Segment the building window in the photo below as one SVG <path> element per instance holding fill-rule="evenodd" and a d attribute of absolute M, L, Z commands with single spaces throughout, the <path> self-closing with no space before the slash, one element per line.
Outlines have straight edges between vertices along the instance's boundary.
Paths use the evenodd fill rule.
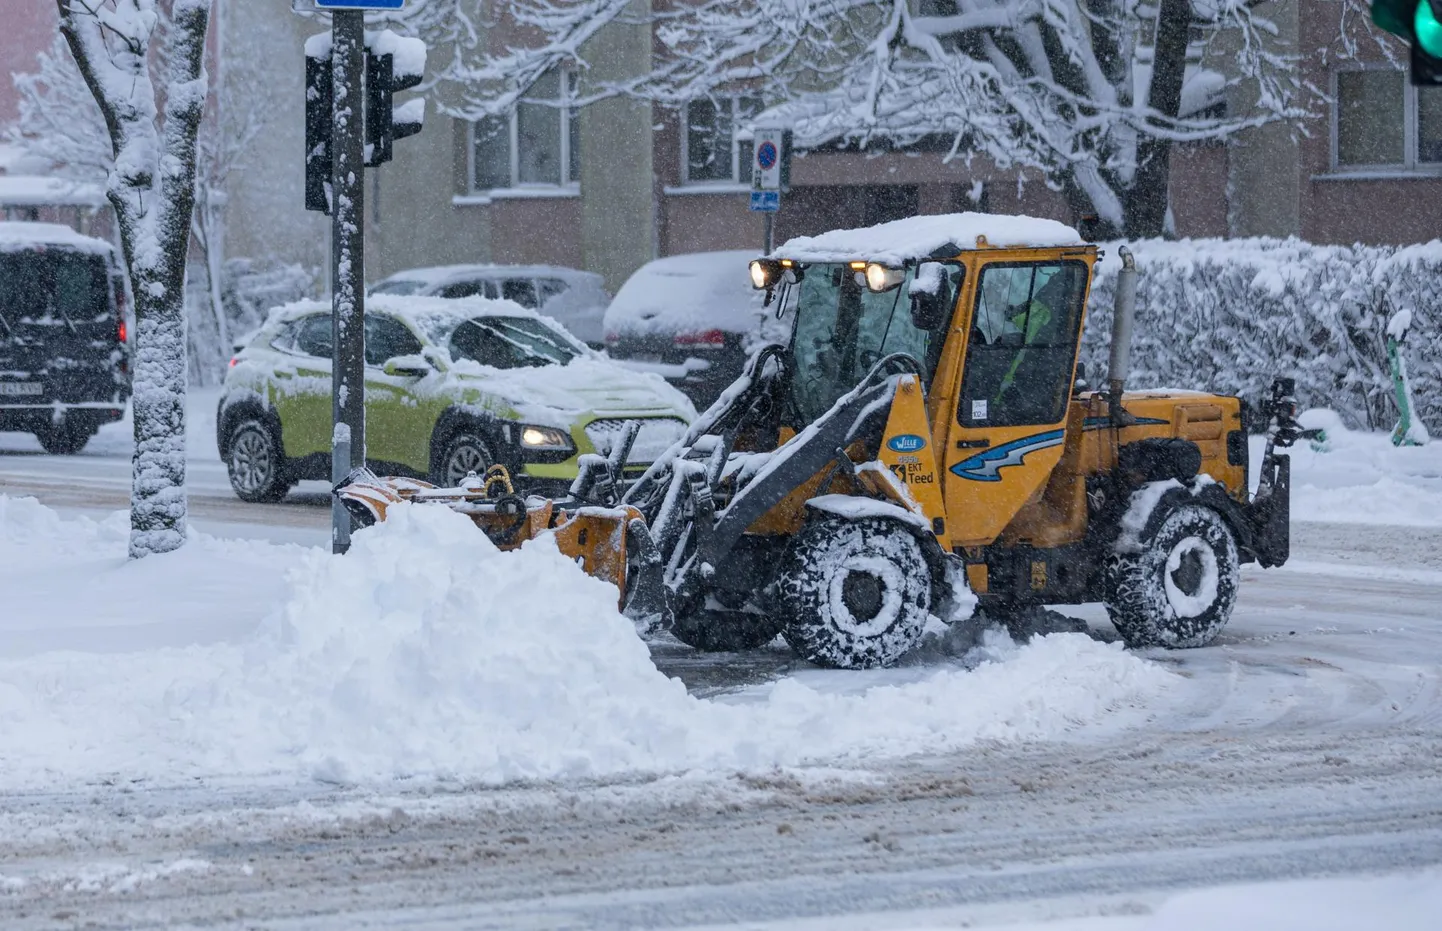
<path fill-rule="evenodd" d="M 575 94 L 575 76 L 569 73 L 551 72 L 536 81 L 510 114 L 487 117 L 471 124 L 472 190 L 478 192 L 514 188 L 574 188 L 580 184 L 579 110 L 569 105 Z"/>
<path fill-rule="evenodd" d="M 1365 69 L 1336 72 L 1334 93 L 1334 166 L 1341 170 L 1378 169 L 1412 169 L 1442 167 L 1442 88 L 1418 88 L 1411 85 L 1404 71 L 1387 69 Z"/>
<path fill-rule="evenodd" d="M 685 108 L 685 131 L 682 136 L 683 179 L 688 183 L 716 183 L 749 185 L 751 181 L 751 161 L 748 144 L 736 139 L 737 129 L 762 110 L 760 98 L 744 96 L 735 96 L 691 101 Z"/>

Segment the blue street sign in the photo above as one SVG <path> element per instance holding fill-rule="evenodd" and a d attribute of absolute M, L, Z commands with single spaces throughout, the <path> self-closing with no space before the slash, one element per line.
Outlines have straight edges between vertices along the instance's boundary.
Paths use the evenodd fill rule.
<path fill-rule="evenodd" d="M 371 10 L 398 10 L 403 8 L 405 0 L 314 0 L 317 9 L 348 9 Z"/>
<path fill-rule="evenodd" d="M 780 192 L 773 190 L 765 191 L 751 191 L 749 207 L 750 211 L 767 212 L 779 212 L 780 198 Z"/>

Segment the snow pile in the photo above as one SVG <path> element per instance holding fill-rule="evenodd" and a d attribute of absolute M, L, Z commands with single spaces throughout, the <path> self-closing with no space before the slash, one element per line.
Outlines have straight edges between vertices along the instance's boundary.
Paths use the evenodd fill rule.
<path fill-rule="evenodd" d="M 1347 430 L 1336 412 L 1316 409 L 1303 412 L 1299 418 L 1306 428 L 1325 430 L 1325 442 L 1301 441 L 1289 450 L 1292 462 L 1292 520 L 1310 521 L 1442 527 L 1442 445 L 1436 442 L 1420 447 L 1393 447 L 1388 433 Z M 1256 482 L 1265 438 L 1252 436 L 1252 477 Z"/>
<path fill-rule="evenodd" d="M 1442 241 L 1406 247 L 1314 245 L 1297 240 L 1258 239 L 1127 242 L 1135 254 L 1139 273 L 1131 386 L 1180 385 L 1260 400 L 1276 375 L 1295 377 L 1300 403 L 1334 408 L 1350 426 L 1390 431 L 1398 420 L 1386 350 L 1387 325 L 1397 311 L 1411 310 L 1412 331 L 1405 349 L 1416 402 L 1415 416 L 1435 428 L 1442 426 L 1442 287 Z M 1095 383 L 1105 373 L 1118 260 L 1116 244 L 1108 244 L 1093 285 L 1082 356 Z"/>
<path fill-rule="evenodd" d="M 229 591 L 213 591 L 214 610 L 253 612 L 249 634 L 237 628 L 228 640 L 96 656 L 77 638 L 69 650 L 0 661 L 0 787 L 7 790 L 95 778 L 174 780 L 206 775 L 284 773 L 363 781 L 403 776 L 451 777 L 490 782 L 774 766 L 945 750 L 983 739 L 1050 739 L 1086 726 L 1121 726 L 1178 681 L 1154 663 L 1078 635 L 1055 635 L 1019 648 L 1004 639 L 991 642 L 974 672 L 952 665 L 857 674 L 817 672 L 736 694 L 726 702 L 697 699 L 655 669 L 632 624 L 617 612 L 615 588 L 585 576 L 546 541 L 501 554 L 463 517 L 444 508 L 401 508 L 385 525 L 358 534 L 347 557 L 280 547 L 236 571 Z M 0 525 L 11 549 L 47 538 L 52 555 L 95 558 L 99 542 L 118 559 L 124 549 L 118 526 L 62 523 L 36 504 L 8 502 L 26 518 Z M 190 617 L 198 601 L 188 591 L 200 560 L 229 566 L 226 553 L 196 546 L 129 565 L 170 576 L 153 580 L 152 598 L 129 602 L 136 622 L 171 622 L 174 602 Z M 0 587 L 24 595 L 28 573 L 0 565 Z M 289 564 L 289 596 L 277 599 L 263 584 Z"/>
<path fill-rule="evenodd" d="M 952 214 L 916 216 L 887 222 L 860 229 L 836 230 L 817 235 L 792 238 L 776 250 L 775 256 L 805 262 L 837 262 L 864 260 L 899 266 L 905 262 L 931 257 L 941 250 L 951 253 L 977 248 L 979 237 L 985 237 L 985 243 L 994 246 L 1078 246 L 1082 241 L 1075 229 L 1054 220 L 1027 217 L 965 212 Z"/>

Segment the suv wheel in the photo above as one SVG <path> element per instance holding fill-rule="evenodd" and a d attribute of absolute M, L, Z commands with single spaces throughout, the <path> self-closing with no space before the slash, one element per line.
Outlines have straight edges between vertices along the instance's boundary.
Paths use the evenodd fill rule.
<path fill-rule="evenodd" d="M 241 421 L 232 428 L 227 449 L 226 465 L 232 488 L 241 500 L 254 503 L 278 501 L 285 497 L 294 483 L 287 477 L 284 458 L 273 431 L 260 420 L 250 419 Z"/>
<path fill-rule="evenodd" d="M 49 424 L 34 433 L 36 438 L 46 452 L 53 455 L 73 455 L 79 453 L 93 436 L 95 431 L 87 426 L 63 421 L 61 423 Z"/>
<path fill-rule="evenodd" d="M 449 440 L 439 460 L 435 474 L 431 477 L 432 483 L 444 488 L 455 488 L 472 472 L 483 477 L 488 467 L 497 461 L 488 445 L 477 433 L 470 430 L 462 430 Z"/>

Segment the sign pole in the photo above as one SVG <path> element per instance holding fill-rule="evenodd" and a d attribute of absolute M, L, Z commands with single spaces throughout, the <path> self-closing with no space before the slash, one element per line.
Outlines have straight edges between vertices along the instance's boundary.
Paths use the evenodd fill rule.
<path fill-rule="evenodd" d="M 781 193 L 789 187 L 789 169 L 790 149 L 789 132 L 784 130 L 757 128 L 754 134 L 752 153 L 752 167 L 753 189 L 750 193 L 749 210 L 763 213 L 763 255 L 770 255 L 774 248 L 774 214 L 779 210 Z"/>
<path fill-rule="evenodd" d="M 363 78 L 365 63 L 363 10 L 339 8 L 332 13 L 332 81 L 333 93 L 332 206 L 332 410 L 333 416 L 332 477 L 338 482 L 365 461 L 364 354 L 364 209 Z M 333 553 L 346 553 L 350 543 L 350 516 L 338 498 L 332 498 Z"/>

